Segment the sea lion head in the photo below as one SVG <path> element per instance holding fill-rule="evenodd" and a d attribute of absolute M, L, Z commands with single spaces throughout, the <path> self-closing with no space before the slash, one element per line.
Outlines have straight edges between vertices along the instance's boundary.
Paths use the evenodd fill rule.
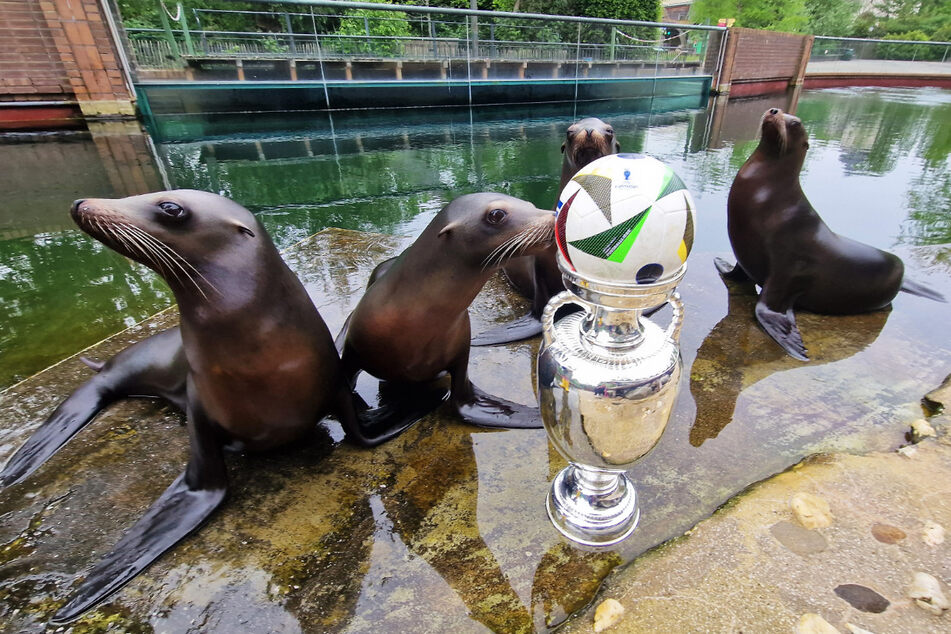
<path fill-rule="evenodd" d="M 455 199 L 443 208 L 431 224 L 437 234 L 437 239 L 443 242 L 459 256 L 484 269 L 500 266 L 512 257 L 538 254 L 554 243 L 554 214 L 548 210 L 541 210 L 528 202 L 505 194 L 487 192 L 463 195 Z"/>
<path fill-rule="evenodd" d="M 796 157 L 801 161 L 809 147 L 808 136 L 800 119 L 777 108 L 771 108 L 764 113 L 761 125 L 761 135 L 760 146 L 766 150 L 772 155 L 782 157 L 791 156 Z"/>
<path fill-rule="evenodd" d="M 209 265 L 238 268 L 255 257 L 259 249 L 271 246 L 270 239 L 257 220 L 247 209 L 223 196 L 197 190 L 172 190 L 145 194 L 118 199 L 79 199 L 73 203 L 70 213 L 79 228 L 115 251 L 152 269 L 161 275 L 172 288 L 194 289 L 207 297 L 208 282 L 204 275 Z"/>
<path fill-rule="evenodd" d="M 606 155 L 615 154 L 620 151 L 620 146 L 616 139 L 613 127 L 597 118 L 592 117 L 580 120 L 567 128 L 566 139 L 561 148 L 566 164 L 573 170 L 577 171 L 591 162 Z"/>

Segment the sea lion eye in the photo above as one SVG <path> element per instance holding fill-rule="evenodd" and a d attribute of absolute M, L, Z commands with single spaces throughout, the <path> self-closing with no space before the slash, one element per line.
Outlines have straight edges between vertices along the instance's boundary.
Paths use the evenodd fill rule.
<path fill-rule="evenodd" d="M 165 201 L 158 204 L 158 206 L 169 218 L 182 219 L 186 214 L 186 210 L 175 202 Z"/>
<path fill-rule="evenodd" d="M 501 209 L 496 208 L 489 211 L 486 215 L 486 220 L 491 224 L 498 224 L 502 222 L 507 216 L 507 212 Z"/>

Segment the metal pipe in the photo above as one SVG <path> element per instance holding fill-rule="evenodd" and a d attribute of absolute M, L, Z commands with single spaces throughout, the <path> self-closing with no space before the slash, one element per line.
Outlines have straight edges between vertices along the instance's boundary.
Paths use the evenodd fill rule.
<path fill-rule="evenodd" d="M 132 68 L 125 50 L 124 42 L 121 37 L 113 12 L 113 8 L 111 4 L 110 0 L 102 0 L 103 8 L 103 12 L 106 22 L 116 46 L 117 54 L 119 59 L 124 82 L 129 92 L 131 99 L 136 100 L 136 93 L 132 79 Z"/>

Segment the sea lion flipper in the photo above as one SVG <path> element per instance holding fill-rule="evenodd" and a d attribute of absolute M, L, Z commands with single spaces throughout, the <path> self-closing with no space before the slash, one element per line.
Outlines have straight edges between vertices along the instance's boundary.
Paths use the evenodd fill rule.
<path fill-rule="evenodd" d="M 902 281 L 900 291 L 941 302 L 946 304 L 947 300 L 943 294 L 923 284 L 914 281 L 906 277 Z"/>
<path fill-rule="evenodd" d="M 119 589 L 200 525 L 224 500 L 227 487 L 227 478 L 220 441 L 204 420 L 197 417 L 190 410 L 189 419 L 192 456 L 185 470 L 166 490 L 139 521 L 125 534 L 112 551 L 96 564 L 67 602 L 50 620 L 54 623 L 63 623 L 71 621 Z"/>
<path fill-rule="evenodd" d="M 541 323 L 537 317 L 529 313 L 519 318 L 483 332 L 471 339 L 471 345 L 479 347 L 519 341 L 537 336 L 542 332 Z"/>
<path fill-rule="evenodd" d="M 351 442 L 366 447 L 374 447 L 396 437 L 424 417 L 432 412 L 448 399 L 450 393 L 444 386 L 428 387 L 427 388 L 402 390 L 400 399 L 384 398 L 379 407 L 370 409 L 360 395 L 347 390 L 338 397 L 338 406 L 336 411 L 347 437 Z"/>
<path fill-rule="evenodd" d="M 767 333 L 791 356 L 801 361 L 810 360 L 806 354 L 806 349 L 795 321 L 795 317 L 791 306 L 784 312 L 778 312 L 768 308 L 762 296 L 754 309 L 758 321 Z"/>
<path fill-rule="evenodd" d="M 459 414 L 466 422 L 479 426 L 497 428 L 518 428 L 535 429 L 543 426 L 539 409 L 504 399 L 490 394 L 470 383 L 471 391 L 471 397 L 464 401 L 456 401 L 455 405 Z M 455 401 L 455 389 L 453 392 Z"/>
<path fill-rule="evenodd" d="M 92 421 L 103 408 L 114 399 L 104 386 L 102 375 L 98 375 L 84 383 L 56 408 L 50 416 L 29 438 L 9 460 L 0 473 L 0 484 L 7 486 L 17 483 L 31 474 L 43 464 L 74 436 L 78 432 Z"/>
<path fill-rule="evenodd" d="M 715 256 L 714 261 L 716 269 L 723 280 L 734 282 L 751 282 L 752 280 L 739 264 L 731 265 L 725 260 Z"/>

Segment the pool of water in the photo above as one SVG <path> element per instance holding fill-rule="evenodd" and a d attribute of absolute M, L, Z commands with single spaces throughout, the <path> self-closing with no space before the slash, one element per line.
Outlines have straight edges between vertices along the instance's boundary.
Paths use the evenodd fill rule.
<path fill-rule="evenodd" d="M 89 135 L 0 145 L 0 184 L 8 204 L 0 210 L 0 296 L 6 317 L 0 325 L 1 384 L 9 384 L 172 303 L 163 281 L 70 228 L 66 209 L 76 196 L 123 196 L 164 186 L 201 188 L 228 194 L 258 213 L 280 246 L 289 247 L 327 225 L 414 236 L 451 196 L 479 190 L 499 190 L 549 207 L 556 197 L 563 130 L 580 115 L 602 115 L 618 129 L 622 150 L 649 152 L 673 166 L 693 192 L 698 208 L 696 240 L 682 292 L 688 310 L 681 340 L 685 379 L 668 428 L 654 452 L 632 470 L 645 512 L 638 532 L 603 560 L 611 567 L 683 532 L 748 485 L 817 452 L 888 449 L 903 441 L 903 422 L 922 416 L 917 399 L 950 372 L 951 352 L 947 331 L 951 307 L 900 293 L 893 310 L 848 317 L 797 316 L 813 361 L 805 365 L 786 356 L 758 327 L 752 317 L 755 297 L 726 289 L 712 268 L 713 255 L 731 257 L 726 231 L 726 198 L 733 176 L 755 146 L 759 117 L 771 105 L 797 110 L 812 138 L 801 182 L 811 201 L 834 230 L 901 255 L 911 275 L 951 296 L 951 99 L 951 91 L 850 89 L 729 103 L 701 110 L 631 114 L 590 110 L 435 113 L 406 117 L 337 116 L 270 123 L 269 132 L 250 132 L 253 122 L 232 121 L 207 128 L 208 139 L 196 139 L 190 126 L 178 141 L 165 130 L 161 142 L 126 127 L 95 129 Z M 379 606 L 400 605 L 406 584 L 434 588 L 431 571 L 399 547 L 398 535 L 437 560 L 432 565 L 441 575 L 485 550 L 499 560 L 496 584 L 534 608 L 572 567 L 541 508 L 549 480 L 560 463 L 542 430 L 500 432 L 441 426 L 439 436 L 463 448 L 440 457 L 459 472 L 425 479 L 417 472 L 429 457 L 431 444 L 414 445 L 419 425 L 401 440 L 369 453 L 338 446 L 315 470 L 313 460 L 271 456 L 265 469 L 235 469 L 236 477 L 258 484 L 259 473 L 299 466 L 293 477 L 264 491 L 313 488 L 313 505 L 327 505 L 322 474 L 341 472 L 340 487 L 369 502 L 377 531 L 372 556 L 358 566 L 314 564 L 321 586 L 357 602 L 351 626 L 400 618 L 400 609 L 381 616 Z M 292 253 L 291 264 L 317 294 L 327 321 L 338 326 L 345 315 L 338 268 L 358 270 L 346 262 L 372 259 L 326 246 L 335 242 L 325 238 Z M 472 380 L 487 390 L 530 403 L 533 344 L 473 351 Z M 415 509 L 398 487 L 408 482 L 455 512 L 461 503 L 466 529 L 489 546 L 480 550 L 450 537 L 412 542 Z M 22 413 L 58 398 L 57 385 L 39 381 L 10 391 L 0 402 L 9 413 L 0 451 L 10 453 L 35 419 Z M 250 524 L 307 527 L 323 514 L 293 498 L 276 506 L 251 497 L 220 521 L 237 522 L 254 511 Z M 99 468 L 109 461 L 96 451 L 67 453 L 60 465 L 64 492 L 81 476 L 141 482 L 141 469 Z M 142 426 L 141 461 L 153 470 L 157 452 L 170 478 L 182 465 L 181 447 L 160 434 L 176 428 L 179 418 L 161 412 L 167 426 Z M 246 616 L 262 608 L 246 600 L 238 583 L 218 583 L 241 602 L 217 601 L 223 613 Z M 126 447 L 107 436 L 126 432 L 122 422 L 87 435 L 92 447 Z M 453 619 L 471 616 L 482 594 L 458 590 L 466 605 L 456 605 Z M 480 329 L 502 309 L 483 299 L 472 313 Z M 241 552 L 265 562 L 247 569 L 268 571 L 270 551 L 256 541 Z M 552 589 L 553 604 L 577 608 L 592 596 L 588 577 L 574 604 Z M 143 509 L 135 508 L 128 523 L 62 512 L 77 522 L 127 526 Z M 46 468 L 30 486 L 58 499 L 41 485 L 59 472 Z M 52 521 L 48 541 L 73 533 L 70 526 Z M 34 504 L 33 498 L 5 496 L 4 509 Z M 350 527 L 346 505 L 326 523 Z M 258 535 L 251 527 L 221 532 L 223 545 L 237 534 Z M 458 499 L 441 488 L 444 479 L 468 492 Z M 195 615 L 182 607 L 170 614 L 184 623 Z M 99 488 L 77 485 L 78 492 L 95 498 Z M 381 474 L 394 478 L 386 488 L 373 488 Z M 421 591 L 417 606 L 429 606 L 434 595 Z M 445 573 L 454 590 L 469 582 Z M 470 582 L 481 589 L 487 577 L 474 573 Z M 519 620 L 546 627 L 526 611 Z M 367 468 L 367 479 L 353 478 L 356 467 Z M 137 501 L 155 499 L 151 493 L 130 496 Z M 193 604 L 210 604 L 204 593 Z M 54 547 L 49 557 L 68 556 Z M 392 574 L 401 582 L 383 586 Z"/>

